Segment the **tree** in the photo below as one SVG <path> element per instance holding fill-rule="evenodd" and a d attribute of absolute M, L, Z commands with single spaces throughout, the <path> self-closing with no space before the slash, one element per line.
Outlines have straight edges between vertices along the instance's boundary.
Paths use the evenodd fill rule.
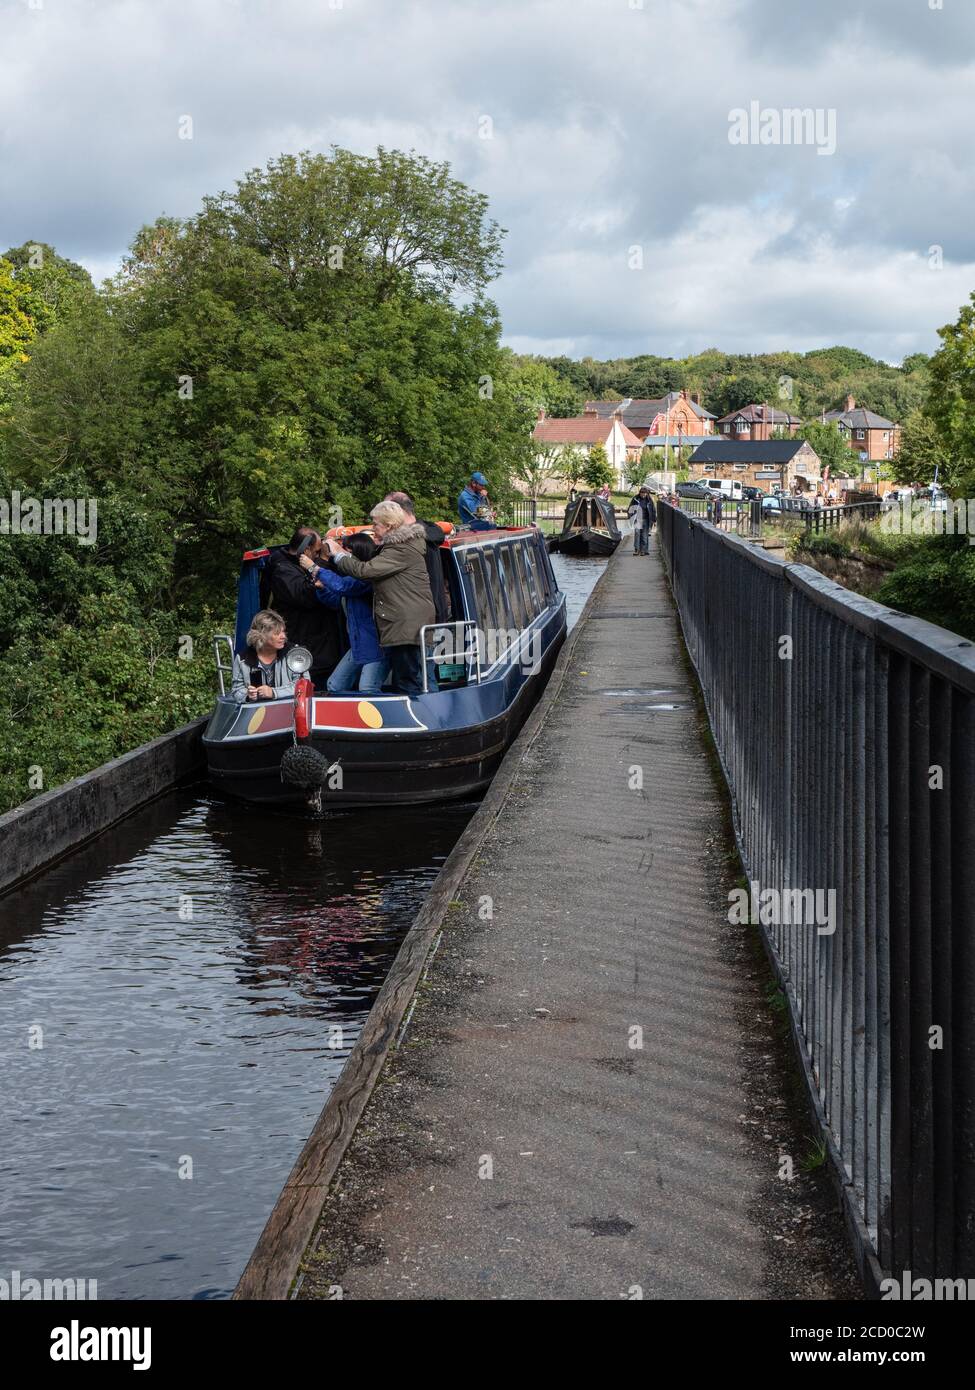
<path fill-rule="evenodd" d="M 560 445 L 548 443 L 535 443 L 530 451 L 518 463 L 514 471 L 515 478 L 524 485 L 530 498 L 536 502 L 544 491 L 546 482 L 560 476 Z"/>
<path fill-rule="evenodd" d="M 18 285 L 25 293 L 24 306 L 33 322 L 35 333 L 43 333 L 75 312 L 82 303 L 90 302 L 95 292 L 89 273 L 82 266 L 59 255 L 54 248 L 45 243 L 28 242 L 6 252 L 3 257 L 13 268 L 13 275 Z"/>
<path fill-rule="evenodd" d="M 594 491 L 607 484 L 612 485 L 615 481 L 614 471 L 609 463 L 605 447 L 601 444 L 593 444 L 589 450 L 588 456 L 583 465 L 581 476 L 589 488 Z"/>
<path fill-rule="evenodd" d="M 575 488 L 581 477 L 586 463 L 586 453 L 579 445 L 561 445 L 559 449 L 557 469 L 557 476 L 562 479 L 570 490 Z"/>
<path fill-rule="evenodd" d="M 951 457 L 946 467 L 944 481 L 949 490 L 959 496 L 974 496 L 975 488 L 975 292 L 963 307 L 956 323 L 947 325 L 938 330 L 941 346 L 932 358 L 929 367 L 930 387 L 926 410 L 949 449 Z"/>
<path fill-rule="evenodd" d="M 939 428 L 932 418 L 920 410 L 915 410 L 907 417 L 902 428 L 898 450 L 888 467 L 890 477 L 898 483 L 930 483 L 937 474 L 940 481 L 950 472 L 951 464 L 950 452 L 945 444 Z"/>
<path fill-rule="evenodd" d="M 37 329 L 29 309 L 29 291 L 16 277 L 11 263 L 5 259 L 0 258 L 0 369 L 7 364 L 27 360 L 27 349 Z"/>
<path fill-rule="evenodd" d="M 499 266 L 501 229 L 486 217 L 486 200 L 451 177 L 446 165 L 383 150 L 372 160 L 335 150 L 330 156 L 285 156 L 250 174 L 184 222 L 164 217 L 138 231 L 123 273 L 100 291 L 89 290 L 53 252 L 36 265 L 0 263 L 0 495 L 98 498 L 98 540 L 88 547 L 69 537 L 0 535 L 0 638 L 15 674 L 0 689 L 0 721 L 16 729 L 10 777 L 0 771 L 0 805 L 10 806 L 29 792 L 21 774 L 30 762 L 44 762 L 47 788 L 200 712 L 212 700 L 213 676 L 207 650 L 215 613 L 224 631 L 242 546 L 284 540 L 299 521 L 326 527 L 338 508 L 353 523 L 393 487 L 411 491 L 422 514 L 451 517 L 462 485 L 475 469 L 490 476 L 492 498 L 503 502 L 511 474 L 532 452 L 532 413 L 500 342 L 500 321 L 484 290 Z M 196 635 L 198 657 L 188 666 L 176 650 L 180 634 Z M 52 310 L 41 332 L 30 309 L 32 303 Z M 60 292 L 70 281 L 79 291 L 68 312 Z"/>
<path fill-rule="evenodd" d="M 512 390 L 523 399 L 534 419 L 541 408 L 547 415 L 554 418 L 568 418 L 582 413 L 583 401 L 581 393 L 549 364 L 538 358 L 517 356 L 510 353 L 511 363 L 510 381 Z"/>
<path fill-rule="evenodd" d="M 831 474 L 851 474 L 859 472 L 859 459 L 850 448 L 835 422 L 809 421 L 800 428 L 799 437 L 805 439 L 818 456 L 824 470 L 828 467 Z"/>
<path fill-rule="evenodd" d="M 31 363 L 12 437 L 18 469 L 35 474 L 53 457 L 90 468 L 94 477 L 121 474 L 149 493 L 167 516 L 181 601 L 199 605 L 227 581 L 241 547 L 289 534 L 298 520 L 324 523 L 335 508 L 357 522 L 384 491 L 404 487 L 429 514 L 453 515 L 456 496 L 473 469 L 489 474 L 495 501 L 503 500 L 510 472 L 529 450 L 531 416 L 501 346 L 497 310 L 479 292 L 496 268 L 499 228 L 486 220 L 484 201 L 426 160 L 383 151 L 373 160 L 334 150 L 331 156 L 285 156 L 241 179 L 234 192 L 206 199 L 201 213 L 181 225 L 165 218 L 138 233 L 125 274 Z"/>

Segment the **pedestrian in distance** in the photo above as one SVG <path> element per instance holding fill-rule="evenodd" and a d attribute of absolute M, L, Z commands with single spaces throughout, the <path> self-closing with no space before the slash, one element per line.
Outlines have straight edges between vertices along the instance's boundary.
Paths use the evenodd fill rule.
<path fill-rule="evenodd" d="M 627 509 L 627 516 L 633 523 L 634 555 L 648 555 L 649 536 L 656 520 L 656 512 L 652 496 L 648 488 L 642 486 L 636 495 L 631 499 Z"/>

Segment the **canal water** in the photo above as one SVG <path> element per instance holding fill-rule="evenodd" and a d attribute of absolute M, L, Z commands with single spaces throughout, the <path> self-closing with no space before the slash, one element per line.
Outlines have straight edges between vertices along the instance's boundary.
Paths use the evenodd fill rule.
<path fill-rule="evenodd" d="M 0 901 L 0 1088 L 4 1102 L 0 1147 L 0 1277 L 96 1279 L 99 1298 L 228 1298 L 277 1196 L 356 1038 L 398 946 L 475 805 L 333 814 L 321 819 L 274 815 L 215 799 L 199 786 L 155 802 L 21 891 Z M 574 621 L 605 562 L 552 557 Z"/>

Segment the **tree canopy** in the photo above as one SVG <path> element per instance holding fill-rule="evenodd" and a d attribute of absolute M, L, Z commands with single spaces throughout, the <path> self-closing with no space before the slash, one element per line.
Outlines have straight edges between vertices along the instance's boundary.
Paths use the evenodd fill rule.
<path fill-rule="evenodd" d="M 6 414 L 0 414 L 0 481 L 29 495 L 95 497 L 99 506 L 98 544 L 84 549 L 69 537 L 0 536 L 0 570 L 6 582 L 0 624 L 18 678 L 0 693 L 0 717 L 46 707 L 44 673 L 53 664 L 77 691 L 101 682 L 120 711 L 96 742 L 100 759 L 162 730 L 174 714 L 204 709 L 213 685 L 206 640 L 192 662 L 176 654 L 177 636 L 203 634 L 214 611 L 225 625 L 241 549 L 286 538 L 300 522 L 325 526 L 337 509 L 353 524 L 389 489 L 406 489 L 426 515 L 453 517 L 456 496 L 473 469 L 489 475 L 493 499 L 503 502 L 519 460 L 529 451 L 533 408 L 500 344 L 500 322 L 485 289 L 499 271 L 502 230 L 488 217 L 486 199 L 452 177 L 448 165 L 386 149 L 367 159 L 335 148 L 326 155 L 285 155 L 244 175 L 234 189 L 206 198 L 195 217 L 164 217 L 138 230 L 120 274 L 101 290 L 52 248 L 28 243 L 0 266 L 0 358 Z M 49 750 L 48 785 L 91 766 L 95 746 L 73 701 Z M 160 679 L 169 671 L 174 693 L 146 708 L 144 670 L 149 658 Z M 25 795 L 24 758 L 14 758 L 0 806 Z M 98 665 L 106 623 L 120 659 L 110 674 Z M 27 717 L 23 747 L 45 740 Z"/>

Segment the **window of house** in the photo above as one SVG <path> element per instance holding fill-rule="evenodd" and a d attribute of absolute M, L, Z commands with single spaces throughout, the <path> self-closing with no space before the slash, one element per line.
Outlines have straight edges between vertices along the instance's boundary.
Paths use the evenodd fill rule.
<path fill-rule="evenodd" d="M 748 423 L 744 420 L 741 419 L 736 422 L 736 431 L 740 433 L 746 432 L 748 428 Z"/>
<path fill-rule="evenodd" d="M 861 440 L 865 438 L 865 429 L 856 429 L 856 439 Z"/>
<path fill-rule="evenodd" d="M 726 433 L 730 432 L 730 424 L 726 423 L 722 427 L 722 431 Z"/>

